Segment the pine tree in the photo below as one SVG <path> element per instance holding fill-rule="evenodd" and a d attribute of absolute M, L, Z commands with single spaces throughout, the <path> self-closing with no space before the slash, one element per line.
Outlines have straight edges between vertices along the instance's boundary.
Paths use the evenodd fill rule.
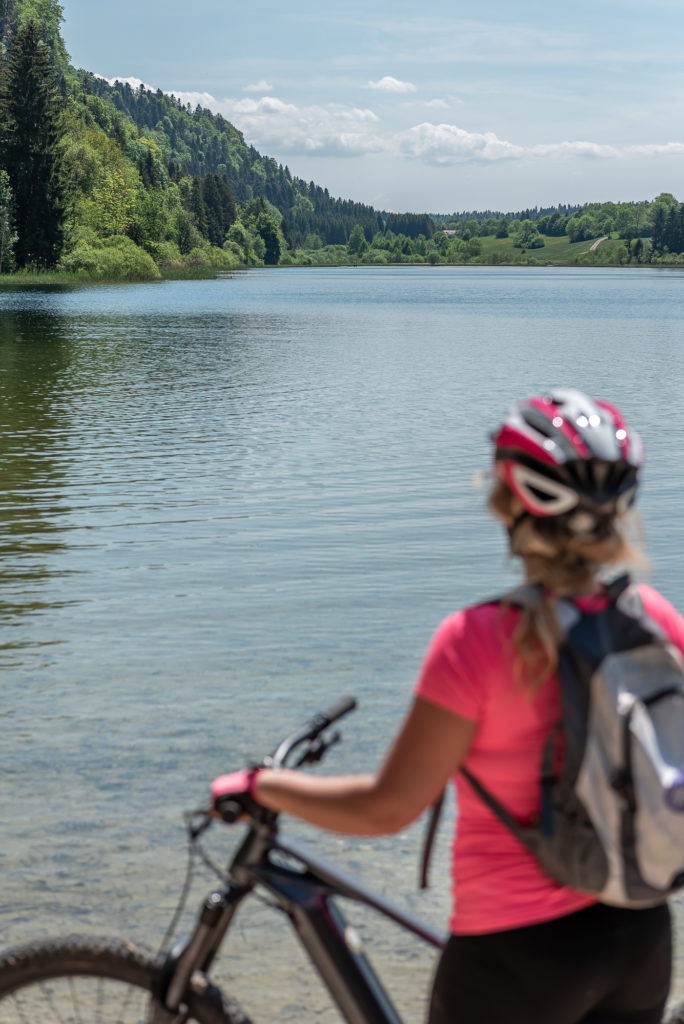
<path fill-rule="evenodd" d="M 63 133 L 60 96 L 54 81 L 54 73 L 49 51 L 35 22 L 30 22 L 16 34 L 8 61 L 7 75 L 2 102 L 5 124 L 2 162 L 8 174 L 14 198 L 16 231 L 18 235 L 14 256 L 18 265 L 53 266 L 59 257 L 63 242 L 64 190 L 60 144 Z"/>
<path fill-rule="evenodd" d="M 661 253 L 666 244 L 667 216 L 666 211 L 662 204 L 656 204 L 653 215 L 651 235 L 653 249 Z"/>
<path fill-rule="evenodd" d="M 224 243 L 226 230 L 223 226 L 221 199 L 216 182 L 216 177 L 211 173 L 206 175 L 202 183 L 202 195 L 206 217 L 207 230 L 206 235 L 211 244 L 219 247 Z"/>
<path fill-rule="evenodd" d="M 189 209 L 193 216 L 195 225 L 200 233 L 203 237 L 207 237 L 207 216 L 203 196 L 203 191 L 201 179 L 195 176 L 192 180 Z"/>
<path fill-rule="evenodd" d="M 216 182 L 221 201 L 222 217 L 222 224 L 224 235 L 234 223 L 237 217 L 237 209 L 235 199 L 231 189 L 227 178 L 223 175 L 216 175 Z"/>

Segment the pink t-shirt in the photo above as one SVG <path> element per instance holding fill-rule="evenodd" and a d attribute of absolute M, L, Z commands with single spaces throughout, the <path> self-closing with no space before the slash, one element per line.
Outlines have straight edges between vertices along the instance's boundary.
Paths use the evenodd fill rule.
<path fill-rule="evenodd" d="M 496 604 L 486 604 L 464 609 L 448 617 L 437 630 L 428 649 L 414 694 L 479 725 L 464 763 L 517 819 L 527 821 L 540 809 L 539 765 L 543 745 L 561 710 L 559 686 L 555 675 L 532 696 L 513 675 L 514 650 L 511 637 L 521 611 Z M 465 778 L 458 774 L 454 779 L 458 811 L 452 857 L 453 911 L 449 926 L 454 934 L 477 934 L 514 928 L 559 917 L 594 903 L 594 898 L 552 882 L 524 847 L 472 790 Z M 640 584 L 639 589 L 646 611 L 684 655 L 684 618 L 654 589 Z M 587 598 L 577 602 L 585 611 L 597 610 L 605 601 L 601 598 Z"/>

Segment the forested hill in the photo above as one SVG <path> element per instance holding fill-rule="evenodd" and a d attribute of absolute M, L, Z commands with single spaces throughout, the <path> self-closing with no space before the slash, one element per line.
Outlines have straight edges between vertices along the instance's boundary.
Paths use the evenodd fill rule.
<path fill-rule="evenodd" d="M 420 263 L 426 264 L 575 262 L 595 264 L 684 263 L 684 205 L 665 192 L 651 202 L 590 204 L 531 209 L 505 214 L 488 210 L 439 215 L 383 212 L 365 204 L 331 196 L 326 188 L 292 175 L 289 168 L 258 152 L 229 121 L 206 109 L 190 107 L 164 93 L 119 82 L 112 85 L 92 73 L 72 68 L 60 31 L 63 13 L 59 0 L 0 0 L 0 274 L 49 269 L 87 279 L 153 279 L 162 276 L 201 276 L 249 266 Z"/>
<path fill-rule="evenodd" d="M 259 197 L 266 199 L 280 211 L 284 218 L 283 231 L 294 246 L 304 245 L 308 236 L 315 234 L 326 244 L 346 244 L 355 224 L 360 224 L 368 238 L 384 227 L 383 217 L 370 206 L 329 196 L 328 189 L 292 176 L 288 168 L 271 158 L 262 156 L 254 147 L 246 144 L 242 134 L 222 116 L 200 107 L 193 109 L 159 90 L 134 89 L 127 83 L 116 82 L 112 87 L 107 81 L 80 70 L 77 75 L 79 101 L 96 113 L 98 108 L 89 97 L 97 97 L 131 120 L 149 138 L 153 139 L 162 151 L 171 178 L 177 180 L 187 173 L 202 178 L 209 172 L 225 176 L 238 202 L 244 203 Z"/>
<path fill-rule="evenodd" d="M 262 156 L 227 119 L 196 106 L 195 110 L 164 93 L 117 82 L 113 85 L 92 73 L 72 68 L 61 34 L 63 12 L 59 0 L 0 0 L 0 273 L 23 268 L 58 268 L 91 276 L 158 276 L 161 268 L 176 274 L 192 268 L 217 269 L 296 262 L 298 250 L 317 251 L 347 245 L 355 230 L 367 241 L 391 228 L 397 215 L 386 215 L 365 204 L 331 196 L 326 188 L 294 176 L 273 158 Z M 402 215 L 402 229 L 412 238 L 435 229 L 428 215 Z"/>

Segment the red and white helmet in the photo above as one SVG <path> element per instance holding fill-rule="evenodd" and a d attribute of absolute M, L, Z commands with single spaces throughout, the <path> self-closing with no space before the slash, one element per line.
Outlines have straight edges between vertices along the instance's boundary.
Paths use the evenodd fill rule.
<path fill-rule="evenodd" d="M 502 425 L 494 434 L 496 473 L 508 486 L 530 515 L 537 517 L 559 516 L 577 510 L 568 522 L 572 530 L 590 531 L 599 516 L 625 511 L 633 502 L 636 494 L 638 471 L 643 459 L 643 445 L 638 435 L 628 428 L 616 406 L 600 400 L 595 400 L 576 390 L 559 389 L 516 403 L 509 411 Z"/>

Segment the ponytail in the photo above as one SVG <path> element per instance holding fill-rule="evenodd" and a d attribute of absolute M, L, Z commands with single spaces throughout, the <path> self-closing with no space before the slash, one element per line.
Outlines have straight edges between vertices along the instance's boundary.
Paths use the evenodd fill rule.
<path fill-rule="evenodd" d="M 489 496 L 489 508 L 507 525 L 510 553 L 522 560 L 527 582 L 535 586 L 538 594 L 538 601 L 523 609 L 513 635 L 516 658 L 515 670 L 532 693 L 536 692 L 556 669 L 559 631 L 551 600 L 557 596 L 571 596 L 592 588 L 602 567 L 617 564 L 645 565 L 645 559 L 629 544 L 624 535 L 624 516 L 607 515 L 587 534 L 576 534 L 570 530 L 565 516 L 535 517 L 526 512 L 517 515 L 519 504 L 506 484 L 497 480 Z"/>

